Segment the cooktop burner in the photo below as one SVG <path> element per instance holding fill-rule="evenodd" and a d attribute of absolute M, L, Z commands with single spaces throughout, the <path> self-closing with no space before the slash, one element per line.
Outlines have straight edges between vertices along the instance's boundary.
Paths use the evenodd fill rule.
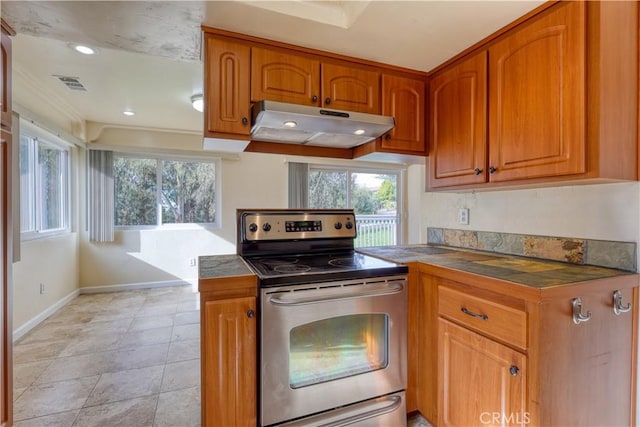
<path fill-rule="evenodd" d="M 261 257 L 243 257 L 259 277 L 261 286 L 272 286 L 284 284 L 294 284 L 333 280 L 368 278 L 404 274 L 409 271 L 406 266 L 386 261 L 352 251 L 347 252 L 320 254 L 305 254 L 296 256 L 288 255 L 280 257 L 275 256 Z"/>

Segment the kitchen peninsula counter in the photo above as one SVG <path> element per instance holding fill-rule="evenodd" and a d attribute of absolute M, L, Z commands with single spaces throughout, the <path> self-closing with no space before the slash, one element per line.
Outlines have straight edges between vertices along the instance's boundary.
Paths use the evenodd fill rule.
<path fill-rule="evenodd" d="M 199 292 L 213 292 L 220 293 L 231 292 L 235 289 L 241 288 L 254 289 L 250 294 L 255 294 L 257 289 L 257 277 L 249 267 L 245 263 L 239 255 L 222 255 L 200 256 L 198 269 L 199 273 L 198 278 L 198 288 Z"/>
<path fill-rule="evenodd" d="M 513 283 L 537 289 L 566 285 L 572 283 L 629 275 L 633 272 L 588 265 L 579 265 L 542 259 L 465 249 L 423 244 L 416 245 L 386 246 L 358 248 L 358 252 L 398 263 L 411 263 L 416 262 L 429 265 L 440 271 L 449 269 Z"/>

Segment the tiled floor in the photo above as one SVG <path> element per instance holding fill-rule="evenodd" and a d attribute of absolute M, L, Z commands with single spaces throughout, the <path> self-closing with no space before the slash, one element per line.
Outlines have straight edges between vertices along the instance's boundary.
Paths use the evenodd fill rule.
<path fill-rule="evenodd" d="M 14 412 L 15 426 L 116 426 L 120 427 L 165 426 L 200 426 L 200 380 L 199 307 L 198 294 L 187 286 L 88 295 L 81 295 L 22 338 L 14 347 Z"/>
<path fill-rule="evenodd" d="M 188 286 L 86 295 L 81 295 L 22 338 L 14 347 L 14 418 L 16 427 L 35 427 L 106 426 L 129 427 L 158 426 L 184 427 L 200 425 L 200 374 L 199 307 L 198 295 Z M 410 417 L 409 427 L 431 427 L 421 417 Z"/>

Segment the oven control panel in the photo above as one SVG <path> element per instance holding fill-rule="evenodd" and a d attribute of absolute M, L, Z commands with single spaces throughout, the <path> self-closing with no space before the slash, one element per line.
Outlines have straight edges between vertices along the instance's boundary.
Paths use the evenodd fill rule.
<path fill-rule="evenodd" d="M 239 229 L 243 241 L 286 240 L 294 240 L 338 238 L 356 238 L 356 225 L 355 216 L 352 210 L 310 210 L 306 211 L 290 210 L 246 211 L 239 212 Z"/>

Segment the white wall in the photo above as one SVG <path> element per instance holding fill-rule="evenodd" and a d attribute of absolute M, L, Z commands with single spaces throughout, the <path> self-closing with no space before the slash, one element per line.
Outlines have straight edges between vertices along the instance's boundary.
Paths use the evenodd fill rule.
<path fill-rule="evenodd" d="M 78 289 L 79 269 L 79 245 L 78 230 L 80 198 L 81 191 L 78 186 L 82 168 L 82 159 L 78 148 L 72 146 L 70 153 L 71 192 L 70 209 L 71 232 L 66 234 L 20 242 L 20 260 L 13 264 L 13 331 L 18 330 L 30 321 L 36 319 L 44 312 Z M 68 142 L 50 133 L 21 120 L 20 127 L 23 131 L 27 130 L 38 137 L 63 143 Z M 40 283 L 45 284 L 45 294 L 40 294 Z"/>
<path fill-rule="evenodd" d="M 13 330 L 15 331 L 73 292 L 78 289 L 78 236 L 76 232 L 53 237 L 23 242 L 21 248 L 21 260 L 13 265 Z M 45 294 L 40 294 L 40 283 L 45 284 Z"/>
<path fill-rule="evenodd" d="M 640 183 L 636 182 L 590 185 L 578 185 L 548 188 L 459 193 L 421 192 L 421 210 L 419 215 L 420 241 L 426 242 L 426 227 L 437 227 L 513 233 L 623 241 L 640 242 Z M 409 171 L 410 179 L 414 187 L 421 184 L 424 189 L 425 166 L 412 166 Z M 459 225 L 457 221 L 458 208 L 469 208 L 470 225 Z"/>
<path fill-rule="evenodd" d="M 194 226 L 188 229 L 120 230 L 116 232 L 116 240 L 111 243 L 99 243 L 89 242 L 84 226 L 81 233 L 80 264 L 80 287 L 91 287 L 158 282 L 184 281 L 195 282 L 197 278 L 197 268 L 189 266 L 189 259 L 204 255 L 229 254 L 236 252 L 236 209 L 269 208 L 286 208 L 288 204 L 288 161 L 326 164 L 375 167 L 390 166 L 371 163 L 254 153 L 240 153 L 221 160 L 222 208 L 221 228 L 213 229 Z M 94 146 L 109 147 L 113 149 L 148 149 L 157 141 L 157 149 L 174 150 L 201 151 L 202 137 L 188 134 L 157 133 L 149 131 L 105 128 L 96 139 Z M 414 197 L 406 201 L 410 209 L 418 203 L 420 197 Z M 90 134 L 95 134 L 96 125 L 89 123 L 88 128 Z"/>
<path fill-rule="evenodd" d="M 282 208 L 287 206 L 287 166 L 282 156 L 263 154 L 241 153 L 238 160 L 221 160 L 222 207 L 221 228 L 209 229 L 194 226 L 188 229 L 128 230 L 116 231 L 116 242 L 99 244 L 88 241 L 86 234 L 82 232 L 80 282 L 82 287 L 117 285 L 178 280 L 193 281 L 197 280 L 197 268 L 189 266 L 189 259 L 204 255 L 228 254 L 236 252 L 236 208 Z"/>

